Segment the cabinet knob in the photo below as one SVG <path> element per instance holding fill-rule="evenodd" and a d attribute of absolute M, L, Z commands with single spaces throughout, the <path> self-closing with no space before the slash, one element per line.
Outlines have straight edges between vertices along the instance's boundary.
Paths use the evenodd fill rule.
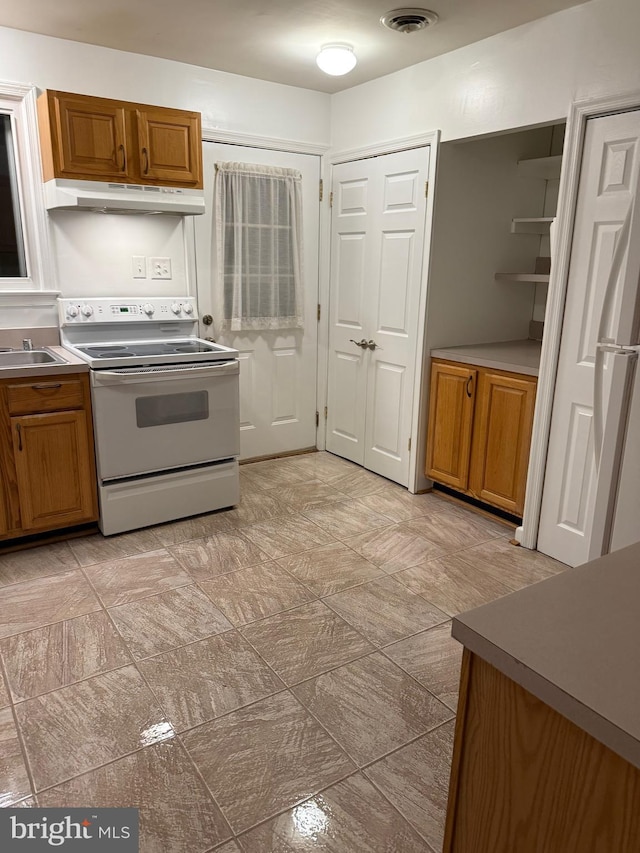
<path fill-rule="evenodd" d="M 142 150 L 142 154 L 144 159 L 144 163 L 143 174 L 147 175 L 149 171 L 149 157 L 147 148 L 143 146 Z"/>
<path fill-rule="evenodd" d="M 118 148 L 119 152 L 121 152 L 122 156 L 122 161 L 121 170 L 122 172 L 126 172 L 126 153 L 125 148 L 123 144 L 120 144 Z"/>
<path fill-rule="evenodd" d="M 471 384 L 472 386 L 473 377 L 474 376 L 470 375 L 467 380 L 466 387 L 466 393 L 468 397 L 472 396 Z"/>

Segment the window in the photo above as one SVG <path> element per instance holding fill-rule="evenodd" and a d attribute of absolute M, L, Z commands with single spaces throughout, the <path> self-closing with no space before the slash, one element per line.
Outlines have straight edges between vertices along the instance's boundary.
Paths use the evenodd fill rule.
<path fill-rule="evenodd" d="M 300 328 L 303 324 L 302 291 L 302 215 L 301 174 L 296 170 L 249 164 L 227 162 L 216 164 L 215 208 L 216 212 L 217 271 L 215 276 L 216 316 L 220 330 L 252 330 Z"/>
<path fill-rule="evenodd" d="M 0 116 L 0 277 L 7 278 L 26 277 L 26 265 L 22 235 L 22 225 L 19 194 L 18 190 L 11 117 L 6 114 Z"/>
<path fill-rule="evenodd" d="M 47 224 L 43 201 L 34 86 L 0 82 L 0 291 L 39 291 L 43 289 L 49 267 Z"/>

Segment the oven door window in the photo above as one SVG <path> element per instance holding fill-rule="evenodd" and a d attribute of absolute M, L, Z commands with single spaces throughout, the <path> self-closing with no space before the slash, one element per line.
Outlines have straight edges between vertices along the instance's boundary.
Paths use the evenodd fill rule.
<path fill-rule="evenodd" d="M 205 420 L 209 417 L 209 396 L 207 391 L 202 390 L 182 393 L 137 397 L 135 402 L 137 428 L 143 428 Z"/>

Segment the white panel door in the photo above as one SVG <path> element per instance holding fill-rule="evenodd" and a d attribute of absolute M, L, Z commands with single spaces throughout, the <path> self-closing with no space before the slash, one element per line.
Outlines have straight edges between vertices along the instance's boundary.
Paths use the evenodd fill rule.
<path fill-rule="evenodd" d="M 303 199 L 304 328 L 299 330 L 226 332 L 215 337 L 220 343 L 236 348 L 240 353 L 240 392 L 241 458 L 246 459 L 277 454 L 316 446 L 316 404 L 319 201 L 320 160 L 318 156 L 250 148 L 227 144 L 203 142 L 206 213 L 195 218 L 199 317 L 212 313 L 212 265 L 216 262 L 213 248 L 215 244 L 213 194 L 216 161 L 237 161 L 298 169 L 302 173 Z M 212 335 L 211 328 L 200 324 L 201 336 Z"/>
<path fill-rule="evenodd" d="M 591 537 L 600 520 L 594 517 L 597 495 L 605 484 L 599 483 L 594 447 L 594 380 L 596 348 L 605 294 L 617 238 L 627 215 L 638 179 L 640 144 L 640 111 L 588 120 L 579 185 L 560 352 L 537 547 L 541 551 L 575 567 L 591 558 Z M 605 422 L 617 413 L 607 410 L 615 359 L 606 355 L 604 364 L 603 411 Z M 605 337 L 616 338 L 621 320 L 620 287 L 612 306 L 610 328 L 603 330 Z"/>
<path fill-rule="evenodd" d="M 429 162 L 429 147 L 424 147 L 335 166 L 333 181 L 330 346 L 327 448 L 403 485 L 408 485 L 411 421 L 426 212 L 426 184 Z"/>

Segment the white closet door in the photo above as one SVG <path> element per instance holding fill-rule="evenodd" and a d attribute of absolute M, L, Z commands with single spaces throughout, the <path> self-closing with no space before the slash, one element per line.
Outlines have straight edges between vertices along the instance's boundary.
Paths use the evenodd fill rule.
<path fill-rule="evenodd" d="M 606 288 L 617 238 L 631 204 L 632 190 L 637 184 L 640 148 L 640 111 L 590 119 L 587 124 L 579 185 L 564 317 L 537 548 L 541 551 L 575 567 L 590 558 L 590 544 L 598 482 L 594 450 L 594 375 L 596 344 Z M 612 360 L 606 358 L 604 383 L 605 395 L 604 413 L 611 384 Z M 617 317 L 620 305 L 614 305 L 612 317 Z M 618 329 L 611 328 L 608 335 L 615 338 Z"/>
<path fill-rule="evenodd" d="M 220 343 L 236 348 L 240 353 L 240 391 L 241 459 L 254 458 L 316 446 L 317 307 L 318 299 L 318 257 L 320 160 L 319 156 L 266 150 L 219 143 L 204 142 L 204 162 L 206 213 L 195 218 L 199 317 L 212 313 L 212 276 L 214 229 L 213 187 L 216 161 L 237 161 L 298 169 L 302 173 L 304 249 L 304 328 L 295 330 L 227 332 L 216 337 Z M 200 325 L 200 335 L 211 335 L 210 327 Z"/>
<path fill-rule="evenodd" d="M 424 242 L 426 209 L 426 184 L 429 162 L 429 147 L 424 147 L 340 165 L 334 168 L 332 223 L 331 312 L 327 448 L 405 486 L 409 483 L 409 445 Z M 363 340 L 375 344 L 374 349 L 360 347 L 355 343 Z"/>

